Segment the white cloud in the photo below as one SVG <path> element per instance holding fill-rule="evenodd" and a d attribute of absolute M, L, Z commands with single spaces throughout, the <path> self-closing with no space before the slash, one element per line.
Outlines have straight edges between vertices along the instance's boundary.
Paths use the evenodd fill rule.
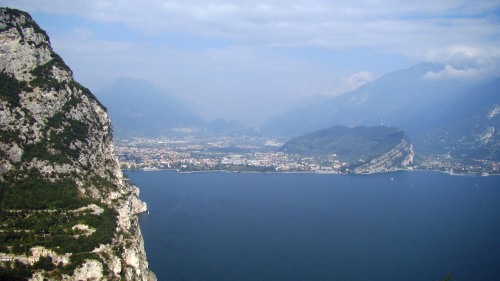
<path fill-rule="evenodd" d="M 376 78 L 375 74 L 390 71 L 386 65 L 400 65 L 377 57 L 418 62 L 422 60 L 443 63 L 448 66 L 441 71 L 427 74 L 426 79 L 471 78 L 487 75 L 500 75 L 500 19 L 496 12 L 500 7 L 500 1 L 476 0 L 425 0 L 417 1 L 395 0 L 376 1 L 370 0 L 355 1 L 305 0 L 241 0 L 237 1 L 221 0 L 97 0 L 79 1 L 57 0 L 4 0 L 3 5 L 20 8 L 32 13 L 42 12 L 46 15 L 63 15 L 72 17 L 75 22 L 91 22 L 92 26 L 81 25 L 74 31 L 65 31 L 51 37 L 55 48 L 75 71 L 75 76 L 83 83 L 97 88 L 120 76 L 127 76 L 147 79 L 167 86 L 175 93 L 189 100 L 196 100 L 208 108 L 226 103 L 262 106 L 262 112 L 299 103 L 301 98 L 342 94 Z M 307 49 L 310 54 L 318 50 L 349 55 L 346 59 L 320 54 L 320 59 L 278 53 L 281 49 L 296 50 Z M 131 40 L 124 36 L 107 38 L 94 29 L 101 24 L 112 31 L 114 26 L 127 27 L 127 31 L 140 34 Z M 169 39 L 180 40 L 171 34 L 187 35 L 197 48 L 176 47 Z M 225 41 L 223 45 L 199 43 L 199 38 L 209 41 Z M 246 108 L 234 107 L 232 115 L 236 116 Z M 365 52 L 358 59 L 359 50 Z"/>
<path fill-rule="evenodd" d="M 450 65 L 446 65 L 442 70 L 435 72 L 428 72 L 424 75 L 423 79 L 435 80 L 456 79 L 456 78 L 465 79 L 471 79 L 476 78 L 480 75 L 480 70 L 473 68 L 461 69 L 457 69 Z"/>
<path fill-rule="evenodd" d="M 361 71 L 349 75 L 340 77 L 339 79 L 331 78 L 330 79 L 329 87 L 325 91 L 321 92 L 322 95 L 327 96 L 335 96 L 343 94 L 353 90 L 365 84 L 374 80 L 379 77 L 375 73 L 368 71 Z"/>
<path fill-rule="evenodd" d="M 242 0 L 238 1 L 218 0 L 213 1 L 195 0 L 148 0 L 106 0 L 73 1 L 53 0 L 6 0 L 6 4 L 32 11 L 36 11 L 81 17 L 103 23 L 116 23 L 124 25 L 144 35 L 158 37 L 170 32 L 221 38 L 232 41 L 234 45 L 265 47 L 273 46 L 302 47 L 320 47 L 335 50 L 354 47 L 369 48 L 384 52 L 388 51 L 422 59 L 434 56 L 433 61 L 444 60 L 454 52 L 452 48 L 500 49 L 500 16 L 493 11 L 500 9 L 500 1 L 476 0 L 449 0 L 437 1 L 433 0 L 411 1 L 396 0 L 376 1 L 366 0 L 362 1 L 294 0 L 272 0 L 262 1 Z"/>
<path fill-rule="evenodd" d="M 488 79 L 500 75 L 500 49 L 493 46 L 476 46 L 458 45 L 442 48 L 429 50 L 425 55 L 425 60 L 429 62 L 436 62 L 444 64 L 445 66 L 443 70 L 436 72 L 430 72 L 425 75 L 424 78 L 437 80 L 458 78 L 469 79 Z"/>
<path fill-rule="evenodd" d="M 167 1 L 153 0 L 148 1 L 132 0 L 124 1 L 120 0 L 66 1 L 42 0 L 37 1 L 17 0 L 6 2 L 33 11 L 75 15 L 98 21 L 124 24 L 143 33 L 159 34 L 172 31 L 214 36 L 221 36 L 243 41 L 247 44 L 292 45 L 306 46 L 317 45 L 338 48 L 353 46 L 365 46 L 413 51 L 438 45 L 447 46 L 465 42 L 476 43 L 497 43 L 500 26 L 497 15 L 490 12 L 500 6 L 499 1 L 458 1 L 454 0 L 442 1 L 365 1 L 289 0 L 259 1 L 241 0 L 236 2 L 230 1 L 174 0 Z"/>
<path fill-rule="evenodd" d="M 377 76 L 373 73 L 368 71 L 360 71 L 362 72 L 355 73 L 349 76 L 342 78 L 342 81 L 345 83 L 346 87 L 350 90 L 357 88 L 362 85 L 368 82 L 373 81 L 376 77 Z"/>
<path fill-rule="evenodd" d="M 95 91 L 113 82 L 116 78 L 124 76 L 145 79 L 153 82 L 204 113 L 207 118 L 223 117 L 236 119 L 252 124 L 257 124 L 277 112 L 283 112 L 292 107 L 301 105 L 301 101 L 322 92 L 326 80 L 322 70 L 307 62 L 295 59 L 283 58 L 262 50 L 237 46 L 221 49 L 183 49 L 171 48 L 166 45 L 157 45 L 146 42 L 138 43 L 108 41 L 98 38 L 88 29 L 80 28 L 53 40 L 53 47 L 73 69 L 76 80 Z M 256 108 L 260 109 L 256 115 Z"/>

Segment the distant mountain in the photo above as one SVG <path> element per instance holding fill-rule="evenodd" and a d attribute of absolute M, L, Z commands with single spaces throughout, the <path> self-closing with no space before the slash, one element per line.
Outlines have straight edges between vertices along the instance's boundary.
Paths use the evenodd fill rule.
<path fill-rule="evenodd" d="M 219 135 L 231 135 L 235 134 L 240 135 L 251 135 L 256 134 L 252 130 L 234 120 L 229 121 L 225 119 L 220 118 L 211 121 L 206 124 L 207 133 Z"/>
<path fill-rule="evenodd" d="M 420 118 L 437 105 L 449 102 L 459 89 L 469 88 L 474 85 L 467 81 L 426 79 L 426 74 L 443 70 L 444 66 L 439 64 L 420 64 L 408 69 L 393 72 L 343 95 L 333 97 L 323 102 L 309 106 L 295 109 L 282 115 L 271 118 L 261 126 L 262 133 L 269 135 L 299 135 L 309 131 L 317 130 L 335 125 L 342 125 L 351 127 L 360 125 L 369 126 L 384 124 L 404 129 L 409 135 L 414 135 L 436 126 L 431 122 L 417 122 Z"/>
<path fill-rule="evenodd" d="M 129 78 L 118 78 L 111 86 L 98 92 L 97 95 L 103 104 L 107 107 L 115 128 L 115 134 L 118 136 L 145 136 L 149 137 L 199 131 L 204 129 L 206 125 L 205 121 L 191 112 L 186 106 L 150 83 L 144 80 Z"/>
<path fill-rule="evenodd" d="M 186 135 L 220 135 L 243 134 L 252 133 L 249 129 L 235 121 L 228 121 L 224 119 L 218 119 L 208 122 L 199 116 L 195 114 L 184 104 L 164 91 L 145 80 L 130 78 L 119 78 L 110 86 L 97 93 L 98 97 L 107 108 L 113 122 L 116 137 L 152 137 Z"/>
<path fill-rule="evenodd" d="M 438 126 L 422 133 L 416 136 L 414 140 L 416 150 L 423 154 L 448 154 L 454 158 L 469 159 L 486 159 L 500 161 L 500 77 L 487 83 L 461 92 L 452 101 L 436 106 L 420 119 L 420 122 L 430 122 L 433 120 L 439 120 Z"/>
<path fill-rule="evenodd" d="M 285 143 L 280 150 L 289 154 L 297 154 L 305 156 L 323 156 L 335 154 L 338 160 L 348 163 L 353 167 L 355 167 L 357 172 L 377 172 L 394 169 L 401 166 L 405 166 L 413 161 L 413 151 L 411 143 L 402 130 L 385 126 L 378 126 L 370 127 L 360 126 L 353 128 L 342 126 L 334 126 L 330 128 L 309 133 L 302 136 L 296 137 Z"/>
<path fill-rule="evenodd" d="M 391 73 L 348 93 L 334 97 L 322 103 L 295 109 L 283 115 L 274 117 L 266 122 L 261 129 L 264 134 L 297 135 L 335 125 L 342 125 L 351 127 L 360 125 L 371 126 L 385 124 L 403 129 L 412 140 L 418 155 L 427 155 L 446 154 L 458 159 L 481 159 L 500 161 L 500 78 L 481 83 L 469 81 L 465 79 L 428 79 L 428 74 L 442 71 L 444 66 L 437 64 L 421 64 L 411 68 Z"/>

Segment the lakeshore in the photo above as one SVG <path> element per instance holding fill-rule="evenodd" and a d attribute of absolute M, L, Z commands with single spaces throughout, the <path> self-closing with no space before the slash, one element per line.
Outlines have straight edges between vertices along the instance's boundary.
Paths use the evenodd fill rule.
<path fill-rule="evenodd" d="M 355 166 L 351 163 L 341 162 L 335 154 L 315 157 L 304 157 L 278 152 L 277 148 L 281 146 L 284 140 L 253 137 L 221 137 L 205 139 L 183 137 L 185 138 L 141 138 L 117 140 L 114 147 L 123 170 L 143 170 L 147 171 L 162 170 L 176 170 L 180 172 L 201 172 L 220 171 L 265 173 L 269 172 L 288 173 L 316 173 L 339 174 L 354 174 Z M 413 164 L 408 167 L 393 169 L 388 169 L 384 172 L 404 170 L 437 171 L 457 175 L 491 175 L 500 174 L 500 162 L 478 159 L 468 160 L 452 159 L 449 155 L 423 156 L 417 155 Z"/>

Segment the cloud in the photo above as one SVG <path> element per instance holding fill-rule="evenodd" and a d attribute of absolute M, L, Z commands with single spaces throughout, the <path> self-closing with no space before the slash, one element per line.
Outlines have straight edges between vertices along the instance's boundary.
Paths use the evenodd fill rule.
<path fill-rule="evenodd" d="M 343 76 L 337 79 L 331 77 L 330 80 L 329 87 L 320 92 L 321 95 L 326 96 L 335 96 L 343 94 L 353 90 L 365 84 L 374 80 L 379 77 L 375 73 L 368 71 L 361 71 L 345 76 Z"/>
<path fill-rule="evenodd" d="M 433 80 L 437 80 L 454 79 L 458 78 L 463 79 L 470 79 L 477 78 L 480 74 L 480 70 L 475 68 L 459 69 L 457 69 L 450 65 L 446 65 L 442 70 L 435 72 L 428 72 L 424 75 L 423 79 Z"/>
<path fill-rule="evenodd" d="M 438 80 L 459 78 L 466 79 L 489 79 L 500 75 L 500 50 L 492 46 L 474 46 L 476 47 L 461 45 L 442 48 L 431 50 L 425 55 L 425 60 L 429 62 L 435 62 L 444 64 L 445 66 L 442 70 L 435 72 L 429 72 L 425 74 L 423 78 L 427 79 Z"/>
<path fill-rule="evenodd" d="M 376 77 L 377 76 L 373 73 L 368 71 L 360 71 L 362 72 L 355 73 L 349 76 L 341 78 L 343 79 L 341 80 L 345 83 L 345 87 L 349 89 L 350 90 L 352 90 L 368 82 L 373 81 Z"/>
<path fill-rule="evenodd" d="M 409 1 L 397 0 L 373 1 L 367 0 L 354 2 L 345 0 L 338 1 L 318 0 L 270 0 L 264 1 L 242 0 L 238 1 L 218 0 L 211 1 L 197 0 L 150 0 L 146 2 L 139 0 L 99 0 L 77 1 L 49 0 L 5 0 L 6 4 L 33 12 L 73 16 L 105 24 L 120 24 L 139 33 L 148 40 L 155 40 L 173 33 L 188 34 L 192 36 L 227 40 L 233 45 L 263 48 L 270 47 L 316 47 L 337 50 L 349 48 L 371 48 L 379 52 L 399 53 L 417 60 L 427 59 L 433 55 L 433 60 L 442 62 L 454 52 L 452 48 L 500 49 L 500 18 L 497 12 L 500 8 L 500 1 L 477 0 Z"/>
<path fill-rule="evenodd" d="M 301 100 L 319 96 L 337 95 L 358 87 L 384 73 L 422 61 L 438 62 L 448 66 L 441 71 L 427 74 L 426 79 L 469 78 L 500 75 L 500 1 L 476 0 L 409 1 L 397 0 L 374 1 L 287 0 L 241 0 L 237 1 L 221 0 L 98 0 L 78 1 L 56 0 L 4 0 L 3 5 L 19 8 L 41 17 L 52 18 L 45 22 L 53 24 L 49 33 L 54 47 L 73 69 L 77 79 L 92 88 L 97 89 L 117 77 L 126 76 L 146 79 L 167 87 L 182 98 L 199 104 L 214 117 L 237 118 L 238 114 L 252 117 L 256 111 L 250 107 L 259 108 L 263 116 L 277 110 L 300 104 Z M 224 109 L 224 104 L 236 104 Z"/>
<path fill-rule="evenodd" d="M 77 81 L 96 91 L 113 82 L 115 78 L 123 76 L 145 79 L 154 83 L 174 94 L 181 100 L 203 113 L 209 119 L 221 117 L 240 120 L 249 124 L 257 124 L 277 112 L 283 112 L 292 107 L 300 105 L 302 100 L 322 92 L 327 77 L 319 67 L 302 60 L 278 56 L 274 53 L 256 48 L 237 46 L 223 48 L 195 49 L 182 49 L 171 47 L 167 44 L 154 44 L 150 42 L 136 42 L 108 41 L 97 37 L 92 31 L 85 28 L 77 28 L 61 37 L 54 38 L 52 43 L 55 49 L 72 68 Z"/>
<path fill-rule="evenodd" d="M 123 24 L 142 33 L 157 34 L 168 32 L 187 32 L 198 35 L 229 38 L 246 44 L 290 46 L 317 46 L 333 48 L 342 48 L 356 46 L 365 46 L 413 51 L 437 45 L 446 46 L 464 42 L 479 43 L 498 43 L 500 23 L 494 11 L 500 7 L 500 1 L 434 1 L 426 0 L 410 3 L 406 1 L 358 1 L 296 0 L 252 1 L 248 0 L 232 1 L 172 0 L 168 1 L 152 0 L 146 2 L 137 0 L 120 1 L 116 0 L 63 1 L 45 0 L 34 1 L 16 0 L 11 2 L 15 6 L 25 7 L 29 10 L 60 14 L 74 15 L 101 22 Z"/>

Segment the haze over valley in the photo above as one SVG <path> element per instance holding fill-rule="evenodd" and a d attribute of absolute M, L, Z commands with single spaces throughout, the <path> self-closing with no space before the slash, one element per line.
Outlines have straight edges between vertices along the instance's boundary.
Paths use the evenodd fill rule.
<path fill-rule="evenodd" d="M 403 130 L 412 146 L 416 161 L 436 162 L 441 170 L 465 170 L 460 165 L 472 164 L 475 168 L 465 169 L 476 173 L 479 161 L 487 161 L 485 172 L 494 172 L 499 159 L 498 88 L 500 52 L 498 48 L 498 5 L 491 1 L 432 3 L 364 3 L 358 6 L 322 1 L 307 4 L 297 1 L 286 3 L 255 3 L 248 1 L 232 4 L 220 2 L 207 4 L 195 1 L 185 3 L 153 1 L 147 6 L 129 2 L 130 9 L 91 2 L 77 10 L 72 4 L 55 5 L 51 2 L 17 1 L 11 5 L 26 9 L 50 31 L 53 45 L 73 67 L 76 79 L 85 83 L 108 109 L 113 122 L 115 138 L 126 139 L 137 137 L 156 138 L 239 136 L 267 138 L 283 143 L 295 137 L 336 126 L 387 126 Z M 450 160 L 443 164 L 441 155 Z"/>
<path fill-rule="evenodd" d="M 443 155 L 449 160 L 434 167 L 424 166 L 449 171 L 496 173 L 500 154 L 499 114 L 500 98 L 498 92 L 500 79 L 485 80 L 449 79 L 434 79 L 433 75 L 446 71 L 446 65 L 422 63 L 409 68 L 392 72 L 341 95 L 329 98 L 321 102 L 302 107 L 298 107 L 270 118 L 259 126 L 248 127 L 234 120 L 219 119 L 207 122 L 181 101 L 166 94 L 146 81 L 127 78 L 117 79 L 112 86 L 97 94 L 108 108 L 115 125 L 115 135 L 119 138 L 147 137 L 151 138 L 186 137 L 233 137 L 235 141 L 240 136 L 277 139 L 283 143 L 294 137 L 340 125 L 351 127 L 365 126 L 372 127 L 394 127 L 404 131 L 411 146 L 411 155 L 415 154 L 418 164 Z M 336 143 L 329 152 L 319 145 L 324 156 L 331 154 L 340 154 L 353 144 L 331 139 L 327 142 Z M 378 151 L 376 147 L 362 147 L 369 138 L 354 140 L 362 150 L 366 148 Z M 367 158 L 360 158 L 363 162 L 387 152 L 380 151 Z M 463 168 L 462 165 L 472 165 L 476 168 Z M 311 139 L 309 145 L 314 145 L 315 141 Z M 476 161 L 488 161 L 480 164 Z M 256 114 L 260 111 L 255 107 Z M 388 170 L 395 169 L 387 166 Z"/>
<path fill-rule="evenodd" d="M 163 0 L 55 1 L 1 0 L 0 13 L 0 280 L 394 280 L 485 280 L 500 275 L 500 227 L 500 9 L 499 1 L 365 1 L 289 0 L 241 1 Z"/>
<path fill-rule="evenodd" d="M 161 90 L 161 94 L 174 98 L 208 123 L 216 119 L 235 120 L 247 127 L 261 127 L 268 119 L 306 105 L 312 105 L 353 90 L 364 84 L 378 79 L 387 74 L 411 68 L 422 63 L 439 65 L 415 75 L 414 79 L 424 78 L 437 84 L 469 84 L 486 82 L 499 76 L 498 27 L 498 4 L 494 1 L 451 1 L 437 5 L 432 0 L 417 3 L 393 2 L 362 2 L 355 5 L 347 2 L 312 1 L 265 2 L 241 1 L 237 3 L 194 1 L 165 1 L 154 0 L 144 4 L 139 1 L 113 2 L 88 1 L 84 4 L 62 3 L 51 1 L 3 1 L 3 4 L 28 11 L 51 36 L 53 47 L 73 69 L 76 79 L 99 96 L 123 77 L 146 81 Z M 397 126 L 388 120 L 375 120 L 393 126 Z"/>

